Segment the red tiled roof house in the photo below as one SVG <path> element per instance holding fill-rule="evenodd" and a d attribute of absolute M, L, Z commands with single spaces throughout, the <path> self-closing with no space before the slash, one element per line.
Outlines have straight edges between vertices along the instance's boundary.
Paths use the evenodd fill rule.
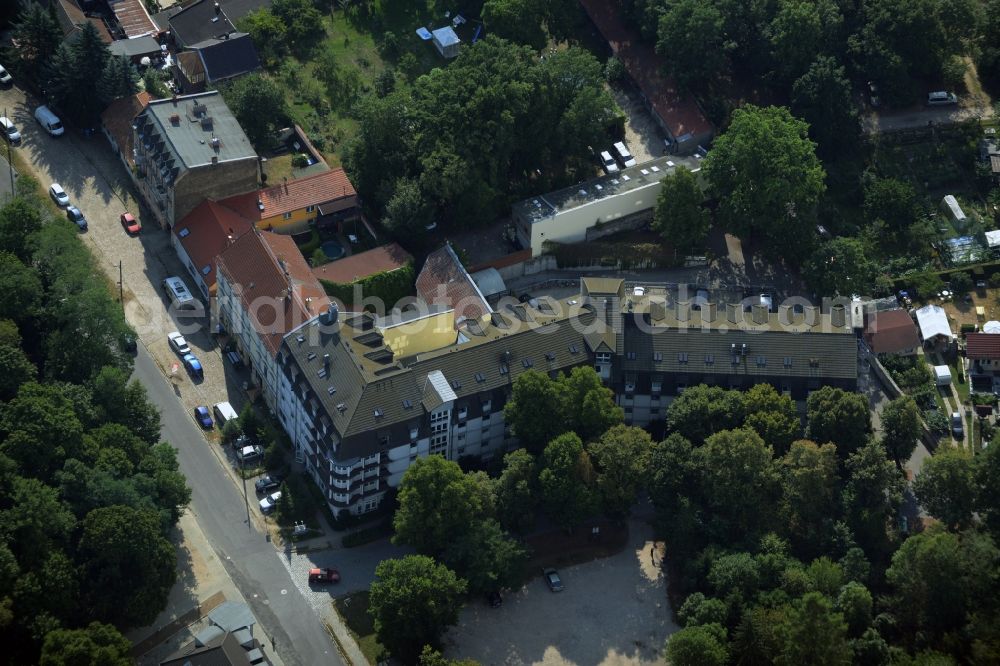
<path fill-rule="evenodd" d="M 916 353 L 920 345 L 919 337 L 916 326 L 911 315 L 905 310 L 899 309 L 870 313 L 864 332 L 864 339 L 870 349 L 877 354 L 891 354 L 910 355 Z"/>

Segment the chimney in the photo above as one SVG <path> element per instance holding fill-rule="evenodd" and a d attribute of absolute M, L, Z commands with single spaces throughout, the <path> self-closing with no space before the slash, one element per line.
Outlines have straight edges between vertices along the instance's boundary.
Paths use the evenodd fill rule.
<path fill-rule="evenodd" d="M 329 353 L 325 353 L 323 356 L 323 361 L 324 367 L 327 371 L 328 372 L 329 371 L 330 363 L 330 357 Z"/>
<path fill-rule="evenodd" d="M 717 317 L 717 304 L 713 303 L 702 303 L 701 308 L 703 323 L 713 323 Z"/>
<path fill-rule="evenodd" d="M 177 106 L 178 100 L 178 96 L 175 94 L 173 94 L 171 100 L 173 105 L 176 106 Z"/>
<path fill-rule="evenodd" d="M 786 305 L 779 305 L 778 310 L 778 321 L 780 325 L 786 326 L 792 324 L 793 314 L 792 306 Z"/>
<path fill-rule="evenodd" d="M 681 322 L 687 322 L 690 318 L 690 303 L 687 301 L 679 301 L 677 304 L 677 320 Z"/>
<path fill-rule="evenodd" d="M 211 158 L 211 162 L 213 165 L 217 165 L 218 163 L 218 157 L 217 155 L 213 155 Z"/>
<path fill-rule="evenodd" d="M 834 327 L 839 328 L 843 328 L 846 324 L 846 309 L 844 305 L 835 305 L 830 309 L 831 322 Z"/>
<path fill-rule="evenodd" d="M 768 320 L 768 311 L 766 305 L 756 304 L 752 306 L 752 316 L 754 324 L 765 324 Z"/>
<path fill-rule="evenodd" d="M 737 304 L 730 303 L 726 305 L 727 317 L 727 321 L 732 324 L 737 324 L 739 320 L 740 305 Z"/>
<path fill-rule="evenodd" d="M 666 304 L 660 300 L 650 300 L 650 316 L 653 321 L 662 321 L 665 317 Z"/>
<path fill-rule="evenodd" d="M 287 195 L 288 191 L 288 188 L 287 177 L 283 177 L 283 180 L 285 192 Z"/>

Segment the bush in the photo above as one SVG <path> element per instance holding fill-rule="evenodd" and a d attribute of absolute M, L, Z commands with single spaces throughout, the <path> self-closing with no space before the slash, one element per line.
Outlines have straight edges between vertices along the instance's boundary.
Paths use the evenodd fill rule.
<path fill-rule="evenodd" d="M 971 275 L 965 271 L 958 271 L 950 274 L 950 280 L 951 290 L 956 294 L 963 294 L 972 290 L 974 283 Z"/>
<path fill-rule="evenodd" d="M 226 422 L 222 429 L 221 435 L 222 443 L 227 445 L 232 443 L 236 438 L 242 434 L 242 431 L 237 418 Z"/>
<path fill-rule="evenodd" d="M 362 298 L 378 298 L 389 308 L 405 297 L 412 295 L 414 287 L 415 275 L 412 263 L 408 263 L 406 266 L 392 271 L 381 272 L 350 284 L 336 283 L 324 280 L 320 280 L 327 294 L 348 305 L 354 304 L 355 286 L 360 286 Z"/>
<path fill-rule="evenodd" d="M 296 154 L 292 159 L 292 166 L 295 168 L 306 168 L 308 165 L 308 157 L 303 154 Z"/>
<path fill-rule="evenodd" d="M 626 70 L 622 61 L 615 56 L 611 56 L 606 62 L 604 68 L 604 75 L 606 80 L 611 83 L 617 82 L 624 79 L 626 75 Z"/>
<path fill-rule="evenodd" d="M 940 434 L 946 434 L 949 430 L 949 426 L 948 417 L 942 412 L 936 409 L 925 412 L 925 420 L 928 427 L 932 432 Z"/>

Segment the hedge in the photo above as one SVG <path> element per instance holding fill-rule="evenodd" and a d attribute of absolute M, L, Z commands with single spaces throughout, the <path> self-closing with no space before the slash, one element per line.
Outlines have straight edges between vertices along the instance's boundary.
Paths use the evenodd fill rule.
<path fill-rule="evenodd" d="M 387 308 L 394 306 L 399 300 L 414 294 L 415 272 L 412 262 L 408 262 L 404 267 L 375 274 L 349 284 L 337 283 L 321 279 L 320 280 L 328 296 L 336 299 L 350 306 L 354 304 L 355 287 L 360 286 L 362 298 L 380 298 Z"/>

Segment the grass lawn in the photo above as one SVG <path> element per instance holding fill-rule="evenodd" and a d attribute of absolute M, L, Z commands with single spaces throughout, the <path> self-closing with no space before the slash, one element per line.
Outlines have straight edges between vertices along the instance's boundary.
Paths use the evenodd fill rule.
<path fill-rule="evenodd" d="M 375 634 L 374 622 L 368 613 L 369 591 L 361 591 L 337 598 L 333 602 L 334 607 L 357 642 L 360 649 L 370 664 L 377 664 L 385 657 L 385 649 L 378 641 Z"/>
<path fill-rule="evenodd" d="M 956 356 L 955 360 L 950 361 L 949 366 L 952 376 L 952 381 L 960 400 L 963 405 L 969 402 L 970 398 L 970 387 L 968 379 L 960 367 L 961 361 L 960 357 Z"/>

